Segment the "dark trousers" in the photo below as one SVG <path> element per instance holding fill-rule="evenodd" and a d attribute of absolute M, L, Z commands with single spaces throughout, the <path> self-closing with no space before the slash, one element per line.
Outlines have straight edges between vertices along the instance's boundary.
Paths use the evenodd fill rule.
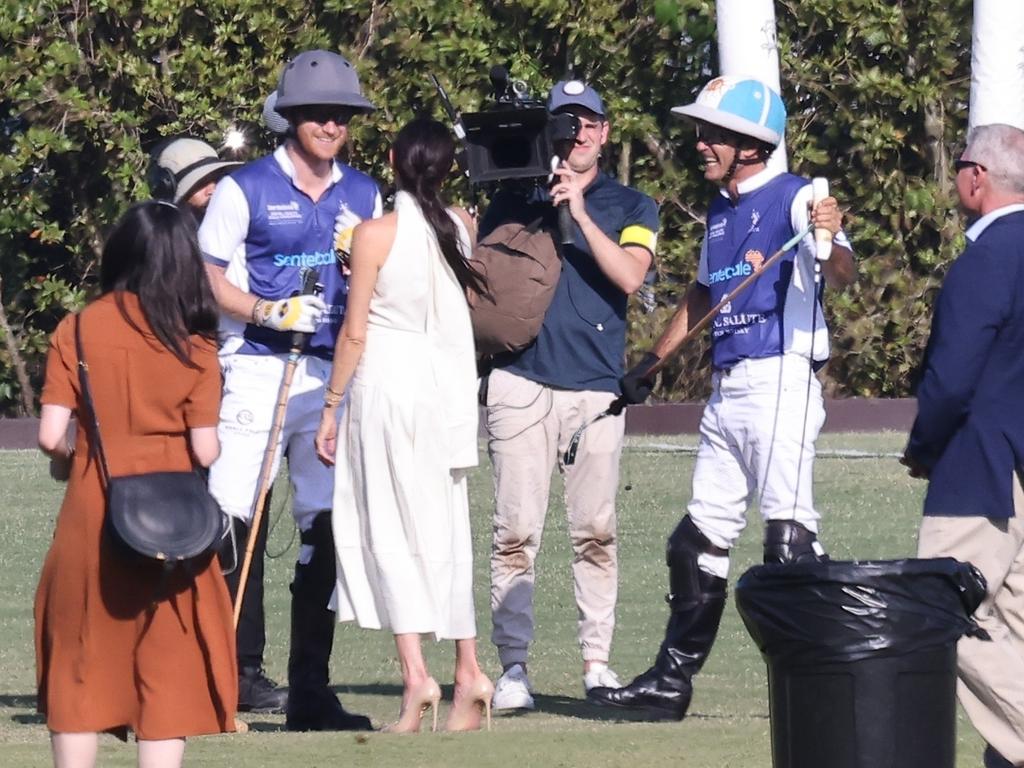
<path fill-rule="evenodd" d="M 325 511 L 317 516 L 309 530 L 301 532 L 301 543 L 312 548 L 308 562 L 296 562 L 294 579 L 291 585 L 291 644 L 288 669 L 289 686 L 292 691 L 315 692 L 328 690 L 328 670 L 336 622 L 335 613 L 326 607 L 335 587 L 336 554 L 334 549 L 330 511 Z"/>

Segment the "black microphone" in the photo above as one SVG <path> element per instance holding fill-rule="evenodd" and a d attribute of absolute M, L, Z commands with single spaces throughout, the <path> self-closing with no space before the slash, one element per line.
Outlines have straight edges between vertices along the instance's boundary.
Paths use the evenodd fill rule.
<path fill-rule="evenodd" d="M 318 281 L 319 276 L 316 269 L 309 267 L 303 267 L 300 271 L 301 288 L 291 295 L 322 295 L 323 287 Z M 300 350 L 304 347 L 306 339 L 310 334 L 295 330 L 292 334 L 292 349 Z"/>
<path fill-rule="evenodd" d="M 557 214 L 560 243 L 563 245 L 571 245 L 575 242 L 574 233 L 574 223 L 567 199 L 557 204 Z M 556 154 L 555 159 L 557 163 L 556 167 L 560 167 L 564 161 L 560 154 Z M 559 177 L 555 175 L 555 183 L 558 183 Z M 570 147 L 565 155 L 568 156 L 568 152 L 572 149 Z"/>
<path fill-rule="evenodd" d="M 556 150 L 555 155 L 559 167 L 566 160 L 571 153 L 580 129 L 580 125 L 578 117 L 570 113 L 560 113 L 549 117 L 548 131 L 552 147 Z M 562 245 L 570 245 L 574 243 L 574 223 L 567 200 L 558 204 L 558 224 Z"/>
<path fill-rule="evenodd" d="M 574 223 L 569 206 L 568 201 L 562 201 L 558 206 L 558 225 L 561 238 L 561 244 L 566 245 L 570 245 L 574 243 Z"/>
<path fill-rule="evenodd" d="M 492 89 L 492 95 L 496 102 L 500 104 L 508 101 L 508 94 L 510 75 L 508 68 L 500 65 L 495 65 L 490 68 L 489 77 Z"/>

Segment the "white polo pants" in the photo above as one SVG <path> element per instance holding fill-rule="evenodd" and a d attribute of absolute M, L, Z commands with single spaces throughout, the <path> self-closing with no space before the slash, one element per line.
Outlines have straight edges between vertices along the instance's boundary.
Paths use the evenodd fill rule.
<path fill-rule="evenodd" d="M 221 357 L 224 386 L 218 430 L 222 453 L 210 468 L 209 485 L 212 495 L 227 514 L 251 523 L 261 467 L 267 446 L 286 363 L 287 355 L 250 355 L 234 354 Z M 331 362 L 303 355 L 299 360 L 291 383 L 282 432 L 274 451 L 271 483 L 276 477 L 282 454 L 286 454 L 293 495 L 293 515 L 300 530 L 308 530 L 316 514 L 332 508 L 334 471 L 321 463 L 315 453 L 314 440 L 320 421 L 325 383 L 330 374 Z"/>
<path fill-rule="evenodd" d="M 730 550 L 746 525 L 746 511 L 752 500 L 758 499 L 764 520 L 790 519 L 817 533 L 819 516 L 813 506 L 812 475 L 816 440 L 825 418 L 820 384 L 807 359 L 795 354 L 744 361 L 727 371 L 713 374 L 713 391 L 700 423 L 700 438 L 688 512 L 696 525 L 714 545 Z M 702 555 L 700 567 L 721 578 L 727 577 L 728 558 Z"/>

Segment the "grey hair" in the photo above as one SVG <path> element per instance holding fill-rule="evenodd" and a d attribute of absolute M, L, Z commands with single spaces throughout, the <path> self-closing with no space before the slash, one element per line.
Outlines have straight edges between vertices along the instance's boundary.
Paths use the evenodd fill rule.
<path fill-rule="evenodd" d="M 984 166 L 987 170 L 994 186 L 1004 191 L 1024 196 L 1024 130 L 1007 124 L 995 123 L 973 127 L 968 136 L 965 158 Z"/>

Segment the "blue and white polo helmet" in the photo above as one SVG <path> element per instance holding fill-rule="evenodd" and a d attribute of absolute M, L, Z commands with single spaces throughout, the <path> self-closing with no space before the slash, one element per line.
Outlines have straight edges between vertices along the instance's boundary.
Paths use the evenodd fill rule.
<path fill-rule="evenodd" d="M 761 140 L 775 147 L 782 143 L 787 112 L 779 94 L 762 81 L 750 77 L 725 75 L 715 78 L 705 85 L 694 103 L 671 108 L 672 113 L 725 128 L 734 132 Z"/>

